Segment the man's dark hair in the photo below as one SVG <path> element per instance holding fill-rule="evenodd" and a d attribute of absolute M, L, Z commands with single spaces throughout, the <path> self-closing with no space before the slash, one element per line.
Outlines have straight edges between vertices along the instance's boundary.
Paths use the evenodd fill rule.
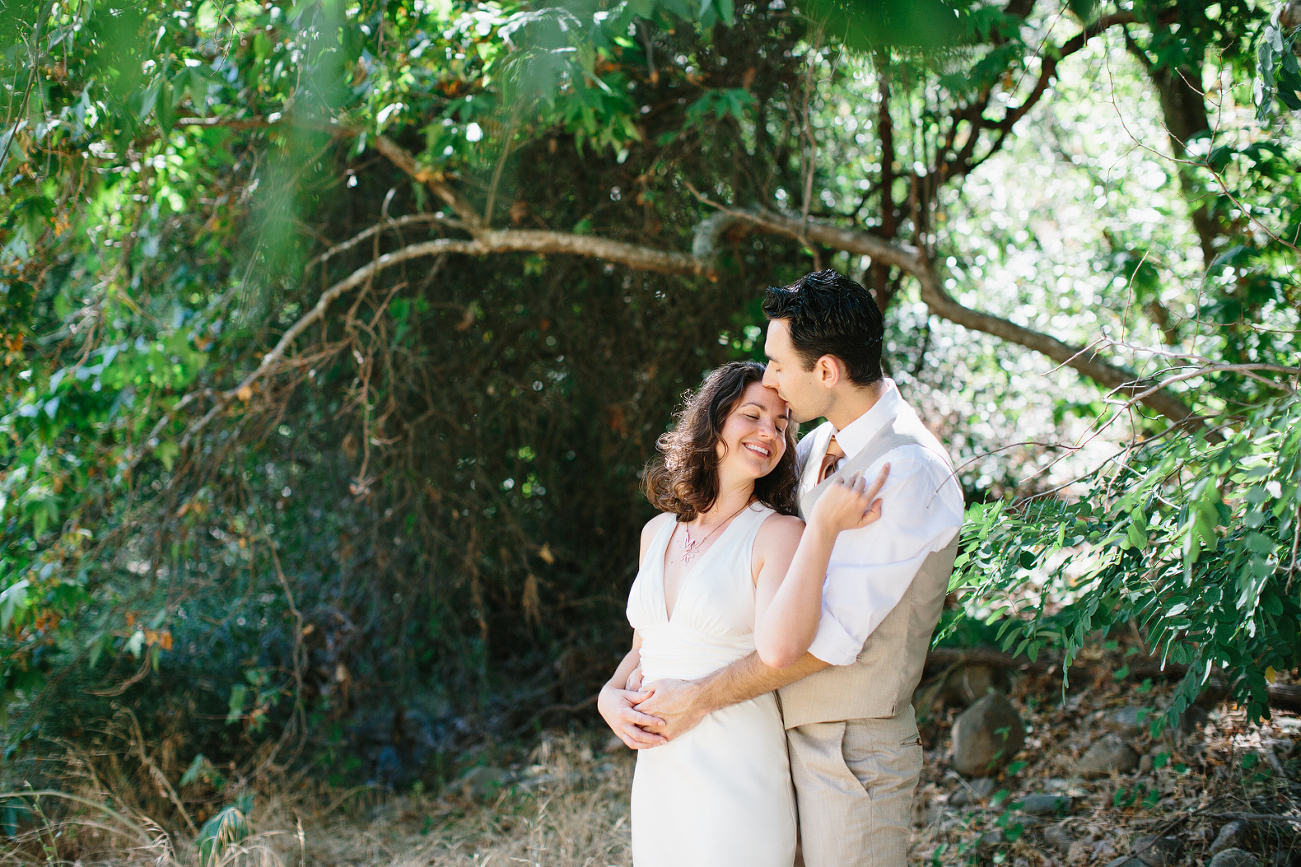
<path fill-rule="evenodd" d="M 806 276 L 784 288 L 767 288 L 762 309 L 769 319 L 779 319 L 788 321 L 792 343 L 806 370 L 812 370 L 817 360 L 824 355 L 834 356 L 844 364 L 849 379 L 855 386 L 865 386 L 882 380 L 881 356 L 883 337 L 883 317 L 873 298 L 863 286 L 830 268 Z"/>

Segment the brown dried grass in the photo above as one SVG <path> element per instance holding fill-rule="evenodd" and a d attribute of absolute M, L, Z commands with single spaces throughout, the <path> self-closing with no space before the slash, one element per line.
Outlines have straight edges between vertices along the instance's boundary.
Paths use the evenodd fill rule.
<path fill-rule="evenodd" d="M 227 849 L 214 864 L 202 864 L 191 833 L 165 830 L 138 805 L 164 801 L 103 784 L 93 773 L 68 774 L 64 791 L 39 802 L 49 818 L 0 848 L 0 867 L 61 863 L 134 867 L 374 867 L 511 867 L 626 867 L 631 864 L 628 798 L 634 757 L 625 749 L 605 750 L 606 732 L 567 735 L 544 734 L 527 759 L 506 769 L 475 768 L 439 793 L 396 794 L 363 786 L 345 791 L 316 788 L 302 781 L 260 782 L 250 823 L 255 833 Z M 1025 750 L 995 780 L 1006 798 L 958 806 L 950 800 L 965 784 L 947 765 L 948 732 L 957 707 L 930 720 L 926 766 L 916 802 L 912 863 L 932 865 L 1008 864 L 1012 867 L 1082 867 L 1126 854 L 1140 834 L 1177 834 L 1186 844 L 1185 863 L 1201 863 L 1221 822 L 1214 815 L 1238 810 L 1296 814 L 1301 807 L 1292 793 L 1301 764 L 1301 719 L 1281 713 L 1269 724 L 1251 725 L 1239 709 L 1220 706 L 1193 731 L 1130 737 L 1140 754 L 1169 757 L 1165 764 L 1088 782 L 1072 776 L 1074 762 L 1089 744 L 1108 731 L 1110 714 L 1124 706 L 1163 706 L 1169 699 L 1169 686 L 1141 687 L 1103 679 L 1062 700 L 1059 686 L 1019 678 L 1011 692 L 1031 729 Z M 1075 800 L 1071 815 L 1035 820 L 1016 811 L 1016 799 L 1037 791 L 1064 791 Z M 1053 824 L 1073 841 L 1068 852 L 1053 849 L 1043 834 Z M 1261 854 L 1292 850 L 1296 839 L 1261 844 Z M 1008 833 L 1020 823 L 1027 827 L 1018 838 Z"/>
<path fill-rule="evenodd" d="M 519 865 L 534 867 L 625 867 L 631 863 L 627 805 L 633 760 L 627 752 L 609 753 L 593 748 L 593 737 L 544 735 L 524 766 L 515 770 L 503 786 L 450 786 L 438 795 L 411 794 L 399 795 L 363 787 L 336 793 L 294 791 L 297 786 L 267 787 L 269 793 L 258 797 L 249 819 L 254 832 L 204 864 L 190 834 L 165 832 L 157 823 L 125 806 L 124 799 L 84 779 L 72 790 L 26 799 L 39 808 L 54 801 L 71 806 L 8 842 L 0 853 L 0 867 L 63 863 L 149 867 L 304 867 L 310 865 L 387 865 L 391 867 L 475 867 Z"/>

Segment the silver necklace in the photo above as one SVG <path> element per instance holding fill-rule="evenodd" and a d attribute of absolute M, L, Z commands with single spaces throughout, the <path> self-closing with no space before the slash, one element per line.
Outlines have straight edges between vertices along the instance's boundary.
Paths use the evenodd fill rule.
<path fill-rule="evenodd" d="M 689 564 L 690 560 L 699 553 L 699 548 L 724 526 L 748 507 L 750 503 L 748 502 L 726 519 L 714 527 L 704 538 L 692 540 L 689 527 L 684 525 L 684 537 L 680 543 L 681 555 L 681 562 L 684 566 Z"/>

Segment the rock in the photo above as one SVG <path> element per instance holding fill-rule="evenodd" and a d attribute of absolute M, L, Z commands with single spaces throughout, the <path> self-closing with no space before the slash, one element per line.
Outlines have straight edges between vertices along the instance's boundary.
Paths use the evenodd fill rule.
<path fill-rule="evenodd" d="M 1068 796 L 1061 794 L 1038 793 L 1027 796 L 1022 800 L 1020 809 L 1027 814 L 1038 816 L 1057 815 L 1063 815 L 1069 812 L 1072 804 L 1072 799 Z"/>
<path fill-rule="evenodd" d="M 1246 821 L 1234 820 L 1223 826 L 1209 849 L 1209 853 L 1214 856 L 1225 850 L 1235 848 L 1240 849 L 1246 841 L 1250 827 Z"/>
<path fill-rule="evenodd" d="M 988 799 L 994 792 L 996 784 L 992 778 L 982 777 L 963 783 L 949 799 L 949 804 L 956 807 L 967 806 L 981 803 Z"/>
<path fill-rule="evenodd" d="M 1112 731 L 1127 739 L 1132 739 L 1140 736 L 1146 731 L 1151 715 L 1150 709 L 1133 706 L 1128 706 L 1115 711 L 1107 716 L 1104 722 L 1107 727 Z"/>
<path fill-rule="evenodd" d="M 506 770 L 490 766 L 477 766 L 470 769 L 455 785 L 466 799 L 480 800 L 495 796 L 499 790 L 511 781 L 511 774 Z"/>
<path fill-rule="evenodd" d="M 1146 867 L 1142 861 L 1129 855 L 1125 855 L 1116 858 L 1107 863 L 1106 867 Z"/>
<path fill-rule="evenodd" d="M 1184 846 L 1183 841 L 1173 836 L 1156 837 L 1152 836 L 1140 836 L 1134 843 L 1132 849 L 1134 855 L 1141 861 L 1149 867 L 1170 867 L 1178 862 L 1182 857 Z"/>
<path fill-rule="evenodd" d="M 1063 855 L 1068 854 L 1074 839 L 1067 829 L 1060 823 L 1046 826 L 1042 831 L 1042 837 L 1045 844 Z"/>
<path fill-rule="evenodd" d="M 1194 702 L 1195 705 L 1205 710 L 1213 710 L 1225 701 L 1230 693 L 1229 682 L 1217 673 L 1208 679 Z"/>
<path fill-rule="evenodd" d="M 1137 753 L 1127 744 L 1115 735 L 1107 735 L 1095 742 L 1080 759 L 1076 767 L 1076 773 L 1086 778 L 1095 778 L 1107 776 L 1114 772 L 1126 773 L 1132 771 L 1137 767 L 1139 758 Z"/>
<path fill-rule="evenodd" d="M 1221 851 L 1213 857 L 1209 863 L 1209 867 L 1260 867 L 1260 861 L 1256 856 L 1242 849 L 1236 848 L 1228 848 Z"/>
<path fill-rule="evenodd" d="M 957 718 L 953 727 L 953 768 L 966 777 L 984 776 L 992 769 L 1006 764 L 1023 747 L 1025 734 L 1022 719 L 1007 698 L 992 692 L 974 703 Z"/>
<path fill-rule="evenodd" d="M 940 696 L 946 705 L 961 707 L 967 707 L 992 692 L 1005 692 L 1008 686 L 1008 679 L 1005 672 L 987 665 L 976 663 L 969 663 L 958 666 L 945 680 Z"/>
<path fill-rule="evenodd" d="M 1179 717 L 1179 727 L 1182 732 L 1190 734 L 1196 732 L 1205 724 L 1209 717 L 1207 711 L 1198 705 L 1190 705 Z"/>
<path fill-rule="evenodd" d="M 1148 754 L 1145 754 L 1140 757 L 1138 768 L 1140 773 L 1150 773 L 1154 768 L 1154 761 L 1152 756 Z"/>

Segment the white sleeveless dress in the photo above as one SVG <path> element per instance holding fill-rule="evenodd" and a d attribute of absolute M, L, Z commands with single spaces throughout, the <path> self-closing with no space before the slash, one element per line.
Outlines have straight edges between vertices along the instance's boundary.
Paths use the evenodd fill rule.
<path fill-rule="evenodd" d="M 631 798 L 632 844 L 634 867 L 791 867 L 794 861 L 796 813 L 784 730 L 775 696 L 771 693 L 708 714 L 697 727 L 665 745 L 638 751 Z M 761 526 L 773 510 L 754 503 L 726 528 L 710 548 L 696 559 L 685 576 L 671 619 L 667 617 L 664 589 L 664 555 L 675 524 L 665 521 L 651 544 L 630 593 L 626 616 L 641 635 L 641 665 L 647 685 L 658 678 L 698 679 L 753 652 L 755 617 L 752 548 Z"/>

